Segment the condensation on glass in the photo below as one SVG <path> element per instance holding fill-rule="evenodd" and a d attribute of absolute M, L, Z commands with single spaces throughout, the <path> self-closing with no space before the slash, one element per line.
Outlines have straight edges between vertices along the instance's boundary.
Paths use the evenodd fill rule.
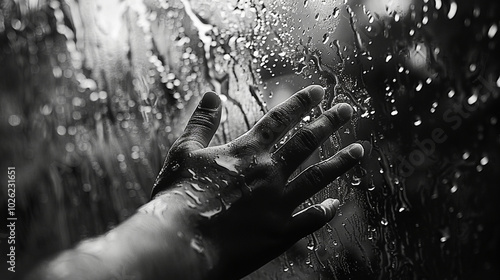
<path fill-rule="evenodd" d="M 286 253 L 246 279 L 426 279 L 493 278 L 498 276 L 499 199 L 499 89 L 500 85 L 499 46 L 500 8 L 496 1 L 397 0 L 203 1 L 199 0 L 75 1 L 24 0 L 2 2 L 0 6 L 0 124 L 2 157 L 15 163 L 19 174 L 30 174 L 19 178 L 18 208 L 26 227 L 19 237 L 24 239 L 20 249 L 31 253 L 31 261 L 67 247 L 79 240 L 105 231 L 132 214 L 135 209 L 149 199 L 150 188 L 169 146 L 179 135 L 202 94 L 208 90 L 219 93 L 223 102 L 223 118 L 213 144 L 226 143 L 251 127 L 266 111 L 302 87 L 313 83 L 325 86 L 326 94 L 323 104 L 302 120 L 305 124 L 337 102 L 348 102 L 355 108 L 355 118 L 326 142 L 308 164 L 327 158 L 352 141 L 371 143 L 370 158 L 309 200 L 306 205 L 331 197 L 340 198 L 342 205 L 337 217 L 322 229 L 302 240 Z"/>

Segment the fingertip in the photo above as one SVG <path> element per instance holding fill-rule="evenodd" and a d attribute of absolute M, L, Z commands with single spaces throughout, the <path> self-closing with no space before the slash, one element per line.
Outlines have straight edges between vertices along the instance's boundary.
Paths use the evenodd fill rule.
<path fill-rule="evenodd" d="M 307 88 L 307 89 L 311 99 L 312 100 L 317 103 L 318 103 L 323 99 L 325 92 L 324 88 L 318 85 L 312 85 Z"/>
<path fill-rule="evenodd" d="M 337 210 L 338 206 L 340 203 L 337 199 L 328 198 L 320 204 L 328 221 L 332 219 L 334 217 Z"/>
<path fill-rule="evenodd" d="M 359 144 L 362 145 L 364 151 L 363 156 L 365 158 L 369 156 L 371 154 L 372 150 L 372 146 L 370 142 L 365 140 L 361 141 L 358 141 Z"/>
<path fill-rule="evenodd" d="M 218 108 L 219 107 L 221 102 L 219 97 L 218 96 L 215 92 L 210 91 L 205 93 L 199 105 L 200 108 L 205 109 L 213 110 Z"/>
<path fill-rule="evenodd" d="M 353 114 L 353 109 L 349 104 L 345 103 L 341 103 L 337 105 L 337 107 L 336 111 L 339 117 L 343 120 L 350 120 Z"/>
<path fill-rule="evenodd" d="M 338 209 L 340 205 L 340 201 L 337 199 L 332 199 L 334 200 L 333 203 L 336 209 Z"/>
<path fill-rule="evenodd" d="M 362 145 L 358 143 L 355 143 L 350 145 L 347 151 L 350 156 L 354 159 L 360 159 L 363 157 L 364 153 L 364 149 Z"/>

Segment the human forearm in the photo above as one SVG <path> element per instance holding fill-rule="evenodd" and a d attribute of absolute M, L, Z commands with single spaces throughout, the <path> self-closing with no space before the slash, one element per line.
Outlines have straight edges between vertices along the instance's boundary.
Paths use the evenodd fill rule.
<path fill-rule="evenodd" d="M 30 279 L 167 279 L 202 279 L 208 268 L 204 252 L 200 253 L 190 248 L 194 235 L 191 230 L 184 228 L 179 220 L 181 217 L 177 214 L 182 209 L 174 208 L 183 206 L 175 201 L 168 202 L 158 197 L 142 207 L 136 214 L 116 228 L 101 236 L 80 242 L 75 248 L 67 250 L 39 266 L 37 270 L 33 272 Z"/>

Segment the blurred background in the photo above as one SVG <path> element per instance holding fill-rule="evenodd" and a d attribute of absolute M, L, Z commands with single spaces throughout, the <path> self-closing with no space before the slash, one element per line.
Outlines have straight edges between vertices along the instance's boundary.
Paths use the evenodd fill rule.
<path fill-rule="evenodd" d="M 291 250 L 244 279 L 498 279 L 500 223 L 499 119 L 500 58 L 500 8 L 497 1 L 413 0 L 312 0 L 289 1 L 251 0 L 210 1 L 194 0 L 4 0 L 0 2 L 0 133 L 1 223 L 7 219 L 7 166 L 16 166 L 16 274 L 7 271 L 6 259 L 8 228 L 0 228 L 1 279 L 19 278 L 39 261 L 73 245 L 81 239 L 104 233 L 134 213 L 135 209 L 149 200 L 151 185 L 171 144 L 180 134 L 203 93 L 213 89 L 223 99 L 223 118 L 212 145 L 226 143 L 246 131 L 268 110 L 304 86 L 318 83 L 326 88 L 325 100 L 301 122 L 305 124 L 337 102 L 349 102 L 355 109 L 355 117 L 320 148 L 307 164 L 329 157 L 354 140 L 371 143 L 370 157 L 308 201 L 304 206 L 331 197 L 339 198 L 342 205 L 337 217 L 324 228 L 300 241 Z"/>

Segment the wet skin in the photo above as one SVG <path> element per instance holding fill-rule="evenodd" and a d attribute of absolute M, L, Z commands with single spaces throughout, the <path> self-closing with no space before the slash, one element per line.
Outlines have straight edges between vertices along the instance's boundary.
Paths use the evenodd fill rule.
<path fill-rule="evenodd" d="M 221 105 L 216 93 L 207 93 L 186 127 L 184 134 L 175 142 L 170 151 L 154 187 L 152 204 L 143 207 L 140 211 L 162 216 L 161 211 L 155 211 L 155 204 L 183 204 L 183 217 L 195 236 L 195 248 L 204 256 L 210 277 L 214 279 L 236 278 L 246 275 L 279 255 L 304 236 L 317 230 L 334 217 L 339 200 L 330 199 L 292 215 L 295 209 L 303 202 L 356 164 L 363 155 L 363 147 L 358 144 L 350 145 L 331 158 L 307 169 L 294 178 L 289 178 L 300 164 L 310 156 L 313 151 L 352 116 L 352 108 L 346 104 L 337 104 L 310 124 L 301 128 L 290 140 L 275 150 L 274 145 L 281 138 L 322 100 L 325 91 L 319 86 L 311 86 L 300 91 L 265 115 L 250 131 L 228 144 L 214 147 L 207 147 L 218 126 L 221 113 Z"/>
<path fill-rule="evenodd" d="M 151 201 L 140 208 L 135 215 L 103 236 L 83 241 L 77 246 L 48 261 L 32 274 L 33 279 L 106 279 L 110 277 L 129 277 L 133 279 L 236 279 L 244 276 L 281 254 L 301 238 L 317 230 L 334 217 L 340 201 L 331 198 L 297 212 L 299 205 L 356 164 L 364 154 L 361 144 L 351 144 L 330 158 L 307 168 L 295 177 L 289 178 L 300 164 L 335 131 L 352 117 L 353 109 L 347 104 L 337 104 L 310 123 L 301 127 L 288 141 L 275 150 L 274 145 L 324 98 L 324 89 L 319 86 L 310 86 L 298 92 L 281 104 L 271 110 L 248 132 L 231 142 L 221 146 L 207 147 L 219 125 L 222 104 L 215 93 L 206 93 L 189 121 L 183 134 L 172 146 L 154 186 Z"/>

